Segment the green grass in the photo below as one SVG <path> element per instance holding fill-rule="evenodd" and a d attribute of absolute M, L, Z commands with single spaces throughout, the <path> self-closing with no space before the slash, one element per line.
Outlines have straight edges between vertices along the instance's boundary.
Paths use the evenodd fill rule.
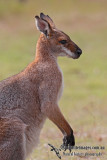
<path fill-rule="evenodd" d="M 65 86 L 63 95 L 60 102 L 60 106 L 63 113 L 73 128 L 74 130 L 77 145 L 92 146 L 96 146 L 100 145 L 106 147 L 103 157 L 98 157 L 107 160 L 107 116 L 107 48 L 107 30 L 106 32 L 107 24 L 107 10 L 106 12 L 107 0 L 96 0 L 92 1 L 86 0 L 73 0 L 63 1 L 51 0 L 43 1 L 45 0 L 35 1 L 31 0 L 24 3 L 20 3 L 17 1 L 6 2 L 2 0 L 0 2 L 0 78 L 1 80 L 6 78 L 21 71 L 34 59 L 35 55 L 36 44 L 39 34 L 35 28 L 34 19 L 35 14 L 38 14 L 42 11 L 51 16 L 54 20 L 59 29 L 61 29 L 70 35 L 71 39 L 80 46 L 83 51 L 83 53 L 80 58 L 76 60 L 65 58 L 59 58 L 59 63 L 63 71 Z M 47 121 L 42 131 L 40 139 L 40 143 L 38 147 L 34 152 L 32 156 L 34 160 L 45 160 L 49 159 L 53 160 L 57 159 L 56 155 L 51 151 L 47 144 L 50 143 L 57 147 L 61 146 L 62 140 L 62 135 L 55 125 L 48 120 Z M 72 157 L 66 157 L 62 157 L 63 160 L 67 159 L 70 160 Z M 72 160 L 79 160 L 79 157 L 73 157 Z M 98 159 L 95 156 L 94 159 Z"/>

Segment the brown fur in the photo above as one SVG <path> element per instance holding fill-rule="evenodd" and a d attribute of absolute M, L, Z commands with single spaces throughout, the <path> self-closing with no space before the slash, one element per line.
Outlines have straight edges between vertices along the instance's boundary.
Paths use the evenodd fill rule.
<path fill-rule="evenodd" d="M 5 80 L 0 83 L 0 160 L 24 160 L 31 152 L 33 148 L 37 145 L 39 138 L 40 132 L 47 117 L 60 128 L 65 137 L 66 144 L 75 145 L 74 141 L 73 132 L 70 126 L 62 114 L 58 106 L 58 101 L 61 96 L 63 85 L 63 78 L 62 73 L 57 63 L 57 57 L 64 52 L 62 44 L 58 43 L 62 39 L 67 39 L 68 43 L 64 47 L 72 51 L 66 51 L 69 52 L 74 52 L 73 54 L 78 58 L 76 51 L 78 48 L 70 39 L 67 35 L 60 31 L 56 29 L 54 24 L 52 20 L 49 21 L 49 16 L 46 22 L 46 16 L 42 14 L 40 19 L 38 16 L 36 17 L 37 23 L 37 27 L 42 33 L 37 43 L 36 52 L 36 57 L 34 61 L 25 68 L 25 70 L 20 73 Z M 65 57 L 68 54 L 64 53 Z M 43 16 L 45 18 L 43 21 Z"/>

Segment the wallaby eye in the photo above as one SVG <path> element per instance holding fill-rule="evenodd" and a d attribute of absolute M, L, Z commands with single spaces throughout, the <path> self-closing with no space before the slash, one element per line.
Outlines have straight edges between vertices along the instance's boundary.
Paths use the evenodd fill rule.
<path fill-rule="evenodd" d="M 68 43 L 67 42 L 66 40 L 62 40 L 60 41 L 59 42 L 59 43 L 64 44 Z"/>

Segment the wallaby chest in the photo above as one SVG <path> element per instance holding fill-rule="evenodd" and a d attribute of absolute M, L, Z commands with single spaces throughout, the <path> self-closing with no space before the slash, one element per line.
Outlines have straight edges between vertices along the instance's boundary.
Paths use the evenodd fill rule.
<path fill-rule="evenodd" d="M 57 101 L 59 101 L 62 95 L 64 86 L 64 82 L 63 73 L 59 65 L 57 63 L 58 69 L 58 71 L 60 76 L 60 80 L 59 89 L 57 97 Z"/>
<path fill-rule="evenodd" d="M 54 63 L 48 66 L 47 74 L 49 74 L 46 79 L 46 83 L 48 84 L 48 83 L 52 85 L 50 87 L 53 91 L 53 97 L 54 96 L 58 95 L 57 96 L 57 102 L 58 102 L 62 95 L 63 90 L 64 86 L 63 74 L 62 71 L 59 66 L 57 62 Z M 56 94 L 54 94 L 55 93 L 56 91 Z"/>

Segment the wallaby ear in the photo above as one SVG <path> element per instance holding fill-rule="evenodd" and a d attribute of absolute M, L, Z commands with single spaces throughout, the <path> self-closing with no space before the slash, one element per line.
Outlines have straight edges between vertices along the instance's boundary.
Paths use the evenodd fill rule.
<path fill-rule="evenodd" d="M 35 16 L 35 20 L 36 26 L 38 30 L 46 35 L 46 37 L 48 37 L 50 30 L 50 28 L 48 22 L 45 21 L 40 18 L 38 17 L 40 16 Z"/>
<path fill-rule="evenodd" d="M 55 29 L 56 28 L 54 22 L 53 21 L 49 16 L 42 13 L 40 13 L 40 18 L 48 22 L 53 29 Z"/>

